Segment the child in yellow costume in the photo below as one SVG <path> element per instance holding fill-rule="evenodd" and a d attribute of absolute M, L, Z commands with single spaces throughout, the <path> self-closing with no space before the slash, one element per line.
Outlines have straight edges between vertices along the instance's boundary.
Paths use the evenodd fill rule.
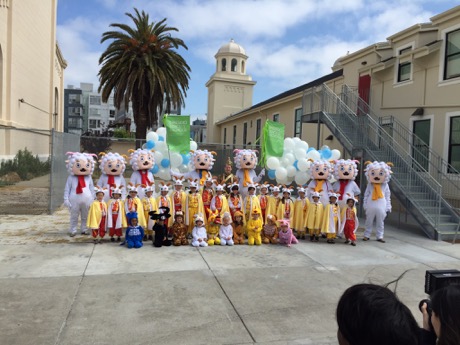
<path fill-rule="evenodd" d="M 153 240 L 153 228 L 155 221 L 149 216 L 149 212 L 154 211 L 158 212 L 158 206 L 155 198 L 153 195 L 154 189 L 154 185 L 148 186 L 143 185 L 145 197 L 142 199 L 144 214 L 144 216 L 147 221 L 147 228 L 146 226 L 143 241 L 149 240 Z"/>
<path fill-rule="evenodd" d="M 289 187 L 284 186 L 282 190 L 283 194 L 283 195 L 279 203 L 276 214 L 278 220 L 282 220 L 284 219 L 289 221 L 289 223 L 292 223 L 294 214 L 294 203 L 292 199 L 291 198 L 292 189 Z"/>
<path fill-rule="evenodd" d="M 220 216 L 223 217 L 224 212 L 230 212 L 229 206 L 227 198 L 224 194 L 225 190 L 225 184 L 218 184 L 216 187 L 216 195 L 212 198 L 210 207 L 212 212 L 213 211 L 217 210 L 218 211 Z"/>
<path fill-rule="evenodd" d="M 251 217 L 252 212 L 255 208 L 256 209 L 258 210 L 260 215 L 262 214 L 258 197 L 255 194 L 256 189 L 256 185 L 252 184 L 248 184 L 248 195 L 244 198 L 243 207 L 245 218 L 246 223 L 248 222 Z"/>
<path fill-rule="evenodd" d="M 262 241 L 261 238 L 261 234 L 263 223 L 261 218 L 261 214 L 260 209 L 255 208 L 251 213 L 251 217 L 247 223 L 246 226 L 248 234 L 248 245 L 261 245 Z"/>
<path fill-rule="evenodd" d="M 271 189 L 272 193 L 268 198 L 268 202 L 266 212 L 266 214 L 269 214 L 276 215 L 278 208 L 278 207 L 280 200 L 280 188 L 277 186 L 271 185 Z"/>
<path fill-rule="evenodd" d="M 130 183 L 128 185 L 128 195 L 125 201 L 125 210 L 126 214 L 132 213 L 134 212 L 138 213 L 138 225 L 146 229 L 147 224 L 146 219 L 144 215 L 142 202 L 137 195 L 138 195 L 138 185 L 134 185 Z"/>
<path fill-rule="evenodd" d="M 307 220 L 308 208 L 310 203 L 306 196 L 306 191 L 302 186 L 297 188 L 299 195 L 297 199 L 294 203 L 294 212 L 292 224 L 292 228 L 296 231 L 297 237 L 299 239 L 305 239 L 306 235 Z"/>
<path fill-rule="evenodd" d="M 104 201 L 105 191 L 97 185 L 95 189 L 96 198 L 90 206 L 88 214 L 87 223 L 87 228 L 91 229 L 93 238 L 94 238 L 94 243 L 101 243 L 102 239 L 105 235 L 107 227 L 107 206 Z"/>
<path fill-rule="evenodd" d="M 333 244 L 337 235 L 341 228 L 340 209 L 337 202 L 338 196 L 336 193 L 329 193 L 329 198 L 330 202 L 324 209 L 323 221 L 322 226 L 322 232 L 327 235 L 327 243 Z"/>
<path fill-rule="evenodd" d="M 173 209 L 173 204 L 171 199 L 169 195 L 169 187 L 170 183 L 161 183 L 160 181 L 160 196 L 158 196 L 156 200 L 158 207 L 159 213 L 164 213 L 164 211 L 162 211 L 161 207 L 166 207 L 169 209 Z M 167 229 L 168 234 L 171 235 L 170 229 L 173 223 L 173 217 L 170 217 L 165 220 L 165 224 Z"/>
<path fill-rule="evenodd" d="M 310 237 L 310 241 L 318 242 L 322 224 L 323 218 L 323 213 L 324 207 L 320 200 L 320 193 L 316 192 L 312 192 L 311 196 L 312 200 L 309 206 L 307 216 L 307 228 L 309 232 Z"/>
<path fill-rule="evenodd" d="M 203 202 L 201 196 L 198 192 L 198 180 L 189 180 L 189 186 L 190 190 L 186 197 L 185 212 L 185 223 L 188 227 L 188 236 L 190 236 L 195 225 L 194 218 L 195 215 L 198 214 L 204 215 L 204 211 Z M 203 224 L 205 219 L 203 218 Z"/>
<path fill-rule="evenodd" d="M 123 202 L 121 198 L 123 194 L 123 186 L 117 187 L 115 186 L 111 188 L 112 192 L 112 196 L 108 203 L 108 215 L 107 224 L 109 232 L 109 236 L 111 237 L 111 242 L 114 242 L 115 240 L 114 236 L 117 236 L 117 242 L 121 241 L 122 233 L 122 229 L 127 227 L 127 221 Z"/>
<path fill-rule="evenodd" d="M 218 236 L 221 223 L 221 218 L 218 211 L 216 209 L 215 211 L 211 211 L 210 215 L 208 219 L 208 223 L 207 232 L 208 238 L 207 242 L 209 246 L 213 246 L 214 244 L 219 245 L 221 242 L 219 237 Z"/>

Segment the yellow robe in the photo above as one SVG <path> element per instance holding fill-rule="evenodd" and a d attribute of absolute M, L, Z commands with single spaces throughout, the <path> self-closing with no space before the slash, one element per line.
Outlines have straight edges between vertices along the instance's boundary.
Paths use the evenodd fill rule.
<path fill-rule="evenodd" d="M 277 209 L 276 216 L 278 220 L 285 219 L 285 215 L 287 203 L 283 203 L 280 199 L 280 201 Z M 293 221 L 294 215 L 294 203 L 291 198 L 288 199 L 289 209 L 289 219 L 291 225 Z M 292 224 L 291 226 L 292 229 Z"/>
<path fill-rule="evenodd" d="M 177 190 L 174 190 L 171 196 L 171 199 L 173 203 L 173 207 L 170 212 L 172 216 L 174 216 L 176 211 L 177 206 L 176 199 L 180 200 L 179 201 L 181 211 L 185 214 L 185 208 L 187 195 L 185 191 L 181 190 L 180 189 L 179 194 L 180 195 L 176 196 Z M 185 216 L 184 219 L 185 221 Z"/>
<path fill-rule="evenodd" d="M 251 217 L 251 214 L 254 209 L 258 209 L 260 215 L 262 214 L 258 197 L 255 195 L 249 195 L 244 199 L 243 206 L 243 210 L 242 210 L 244 214 L 246 222 L 247 223 Z"/>
<path fill-rule="evenodd" d="M 323 218 L 323 213 L 324 209 L 323 205 L 319 200 L 318 203 L 311 202 L 308 208 L 307 219 L 307 227 L 309 230 L 312 229 L 321 229 Z"/>
<path fill-rule="evenodd" d="M 266 211 L 266 215 L 270 215 L 268 214 L 275 215 L 276 217 L 278 207 L 280 200 L 280 198 L 272 195 L 271 195 L 269 196 L 268 197 L 268 202 Z"/>
<path fill-rule="evenodd" d="M 246 225 L 247 230 L 248 234 L 248 245 L 254 245 L 252 244 L 260 245 L 262 242 L 261 238 L 261 234 L 263 223 L 261 218 L 260 217 L 256 220 L 252 219 L 253 218 L 249 219 Z"/>
<path fill-rule="evenodd" d="M 145 229 L 147 225 L 147 224 L 143 210 L 143 205 L 141 200 L 137 197 L 131 199 L 133 204 L 134 208 L 138 215 L 138 224 L 144 228 Z M 125 199 L 125 210 L 126 214 L 127 214 L 132 211 L 129 207 L 130 203 L 129 199 Z"/>
<path fill-rule="evenodd" d="M 206 216 L 204 212 L 204 208 L 202 198 L 199 193 L 189 193 L 187 195 L 185 207 L 185 223 L 188 227 L 188 233 L 191 233 L 194 227 L 194 215 L 200 213 L 203 217 L 205 225 L 206 223 Z"/>
<path fill-rule="evenodd" d="M 212 201 L 211 202 L 211 208 L 217 204 L 215 203 L 219 202 L 215 199 L 219 198 L 222 200 L 220 201 L 222 206 L 221 207 L 220 216 L 222 217 L 225 212 L 230 212 L 228 201 L 226 196 L 222 194 L 223 195 L 216 195 L 214 196 Z"/>
<path fill-rule="evenodd" d="M 174 221 L 174 218 L 172 213 L 173 211 L 173 204 L 171 198 L 168 196 L 170 195 L 162 196 L 161 195 L 157 197 L 156 201 L 158 209 L 158 212 L 161 213 L 160 207 L 169 207 L 170 209 L 169 214 L 170 212 L 171 216 L 165 223 L 167 227 L 171 227 Z"/>
<path fill-rule="evenodd" d="M 90 208 L 88 214 L 87 223 L 87 227 L 90 229 L 98 229 L 104 212 L 106 216 L 107 216 L 107 204 L 103 201 L 102 201 L 94 200 L 90 206 Z M 106 227 L 107 222 L 106 220 L 105 229 Z M 102 209 L 101 207 L 102 204 Z M 107 217 L 106 218 L 107 221 Z"/>
<path fill-rule="evenodd" d="M 155 223 L 155 221 L 150 218 L 149 212 L 152 211 L 157 211 L 158 213 L 158 206 L 156 200 L 152 195 L 150 198 L 146 197 L 145 196 L 142 200 L 143 204 L 144 216 L 146 220 L 147 223 L 146 234 L 152 235 L 153 231 L 152 229 Z"/>
<path fill-rule="evenodd" d="M 336 204 L 329 204 L 324 207 L 322 227 L 321 233 L 332 234 L 338 234 L 341 228 L 340 211 L 340 207 Z"/>
<path fill-rule="evenodd" d="M 294 203 L 294 211 L 293 220 L 290 227 L 298 231 L 304 231 L 306 226 L 307 226 L 307 218 L 309 205 L 310 203 L 309 201 L 306 197 L 303 199 L 298 198 Z"/>

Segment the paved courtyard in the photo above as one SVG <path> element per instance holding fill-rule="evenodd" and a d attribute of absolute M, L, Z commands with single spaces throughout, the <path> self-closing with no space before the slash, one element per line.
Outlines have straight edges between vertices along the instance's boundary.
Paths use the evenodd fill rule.
<path fill-rule="evenodd" d="M 51 216 L 0 216 L 0 323 L 1 345 L 74 344 L 307 344 L 337 344 L 335 310 L 338 299 L 347 286 L 362 282 L 386 283 L 407 272 L 397 285 L 397 294 L 411 309 L 419 322 L 418 302 L 424 297 L 424 278 L 426 269 L 460 269 L 460 246 L 427 239 L 421 232 L 398 229 L 386 225 L 385 245 L 374 240 L 364 243 L 360 238 L 356 248 L 339 242 L 334 244 L 302 242 L 290 248 L 274 245 L 196 248 L 186 247 L 153 248 L 149 242 L 139 250 L 125 248 L 109 242 L 94 246 L 90 237 L 67 237 L 68 213 L 64 208 Z"/>

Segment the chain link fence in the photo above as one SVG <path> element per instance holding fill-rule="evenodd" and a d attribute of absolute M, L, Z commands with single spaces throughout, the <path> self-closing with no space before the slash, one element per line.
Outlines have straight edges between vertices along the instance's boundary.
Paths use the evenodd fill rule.
<path fill-rule="evenodd" d="M 80 151 L 80 138 L 76 135 L 45 130 L 13 128 L 0 128 L 0 141 L 2 145 L 0 149 L 0 195 L 0 214 L 38 214 L 51 213 L 62 204 L 63 190 L 67 176 L 65 165 L 65 151 Z"/>

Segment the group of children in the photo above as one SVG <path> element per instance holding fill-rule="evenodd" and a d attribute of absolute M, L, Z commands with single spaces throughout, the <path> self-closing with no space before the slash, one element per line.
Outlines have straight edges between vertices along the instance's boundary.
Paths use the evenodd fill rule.
<path fill-rule="evenodd" d="M 305 239 L 308 231 L 311 242 L 317 242 L 321 236 L 327 238 L 327 243 L 334 243 L 336 236 L 344 234 L 346 242 L 356 246 L 355 232 L 358 227 L 358 222 L 354 196 L 348 196 L 340 208 L 337 202 L 339 195 L 335 193 L 329 193 L 330 204 L 322 205 L 319 192 L 308 193 L 304 187 L 297 188 L 298 196 L 294 201 L 291 196 L 293 190 L 289 187 L 264 184 L 248 184 L 246 197 L 241 196 L 238 183 L 227 186 L 208 178 L 200 189 L 198 181 L 188 181 L 189 192 L 184 191 L 184 179 L 176 178 L 173 192 L 169 188 L 170 184 L 161 183 L 158 196 L 154 197 L 155 185 L 127 185 L 127 198 L 122 200 L 124 186 L 112 187 L 109 191 L 96 186 L 96 200 L 91 204 L 88 216 L 87 227 L 91 229 L 95 243 L 101 243 L 107 232 L 112 242 L 120 242 L 125 228 L 125 243 L 130 248 L 140 248 L 144 241 L 151 240 L 154 247 L 188 245 L 190 239 L 193 246 L 224 245 L 244 244 L 247 240 L 247 245 L 274 244 L 283 244 L 289 247 L 300 239 Z M 261 192 L 256 196 L 256 188 Z M 225 187 L 230 187 L 228 194 Z"/>

